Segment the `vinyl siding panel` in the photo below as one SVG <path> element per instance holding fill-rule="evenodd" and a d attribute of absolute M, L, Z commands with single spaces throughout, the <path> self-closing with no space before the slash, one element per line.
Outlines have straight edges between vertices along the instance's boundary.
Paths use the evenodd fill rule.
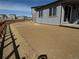
<path fill-rule="evenodd" d="M 45 10 L 43 10 L 43 16 L 42 17 L 39 17 L 39 12 L 37 11 L 36 15 L 37 14 L 36 21 L 37 23 L 44 23 L 44 24 L 54 24 L 54 25 L 59 25 L 60 23 L 61 6 L 56 6 L 57 7 L 57 12 L 56 13 L 58 14 L 55 16 L 52 15 L 52 16 L 49 16 L 49 9 L 45 9 Z M 53 7 L 52 7 L 53 8 Z M 52 10 L 53 10 L 53 9 Z"/>

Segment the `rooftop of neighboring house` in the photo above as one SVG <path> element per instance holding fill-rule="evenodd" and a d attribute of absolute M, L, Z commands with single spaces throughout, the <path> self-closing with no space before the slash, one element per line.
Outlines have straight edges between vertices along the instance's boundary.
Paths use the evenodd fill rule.
<path fill-rule="evenodd" d="M 12 15 L 10 16 L 16 16 L 16 14 L 0 14 L 0 16 L 5 16 L 3 15 L 8 16 Z"/>
<path fill-rule="evenodd" d="M 16 14 L 7 14 L 10 15 L 16 16 Z"/>
<path fill-rule="evenodd" d="M 5 14 L 0 14 L 0 17 L 7 17 L 7 15 Z"/>
<path fill-rule="evenodd" d="M 0 14 L 2 16 L 7 14 Z"/>

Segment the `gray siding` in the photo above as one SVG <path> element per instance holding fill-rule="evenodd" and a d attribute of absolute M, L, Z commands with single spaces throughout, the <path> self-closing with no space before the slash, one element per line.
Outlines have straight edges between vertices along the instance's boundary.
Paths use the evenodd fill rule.
<path fill-rule="evenodd" d="M 35 9 L 36 8 L 32 8 L 32 21 L 35 22 L 36 22 L 37 18 L 36 20 L 37 16 L 37 13 Z"/>
<path fill-rule="evenodd" d="M 39 17 L 39 12 L 37 11 L 36 13 L 33 9 L 32 13 L 33 11 L 33 20 L 35 20 L 35 22 L 40 23 L 48 24 L 59 25 L 60 24 L 60 20 L 61 10 L 61 6 L 57 6 L 57 16 L 49 16 L 49 9 L 47 9 L 43 10 L 43 17 Z"/>

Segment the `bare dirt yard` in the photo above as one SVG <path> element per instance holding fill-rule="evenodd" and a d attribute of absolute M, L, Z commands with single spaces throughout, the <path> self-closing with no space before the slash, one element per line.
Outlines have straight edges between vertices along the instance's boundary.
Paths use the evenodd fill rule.
<path fill-rule="evenodd" d="M 32 49 L 33 51 L 34 49 L 34 53 L 35 51 L 38 55 L 42 54 L 46 54 L 48 57 L 48 59 L 79 59 L 79 29 L 75 29 L 64 27 L 49 25 L 37 24 L 29 22 L 21 22 L 17 23 L 11 24 L 11 28 L 13 28 L 16 30 L 11 29 L 15 32 L 18 32 L 20 36 L 18 37 L 20 38 L 20 41 L 19 39 L 17 39 L 21 42 L 22 42 L 21 40 L 25 40 L 24 41 L 23 43 L 24 45 L 28 43 L 29 45 Z M 26 52 L 27 46 L 23 46 L 25 47 L 20 49 L 23 50 L 25 48 L 24 52 Z M 22 36 L 20 37 L 24 38 L 22 39 L 19 37 Z"/>

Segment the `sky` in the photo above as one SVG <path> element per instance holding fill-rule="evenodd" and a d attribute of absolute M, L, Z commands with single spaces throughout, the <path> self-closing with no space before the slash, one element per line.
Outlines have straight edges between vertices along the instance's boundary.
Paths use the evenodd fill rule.
<path fill-rule="evenodd" d="M 50 3 L 56 0 L 0 0 L 0 14 L 16 14 L 18 16 L 27 16 L 31 17 L 32 15 L 31 7 L 43 5 Z"/>

